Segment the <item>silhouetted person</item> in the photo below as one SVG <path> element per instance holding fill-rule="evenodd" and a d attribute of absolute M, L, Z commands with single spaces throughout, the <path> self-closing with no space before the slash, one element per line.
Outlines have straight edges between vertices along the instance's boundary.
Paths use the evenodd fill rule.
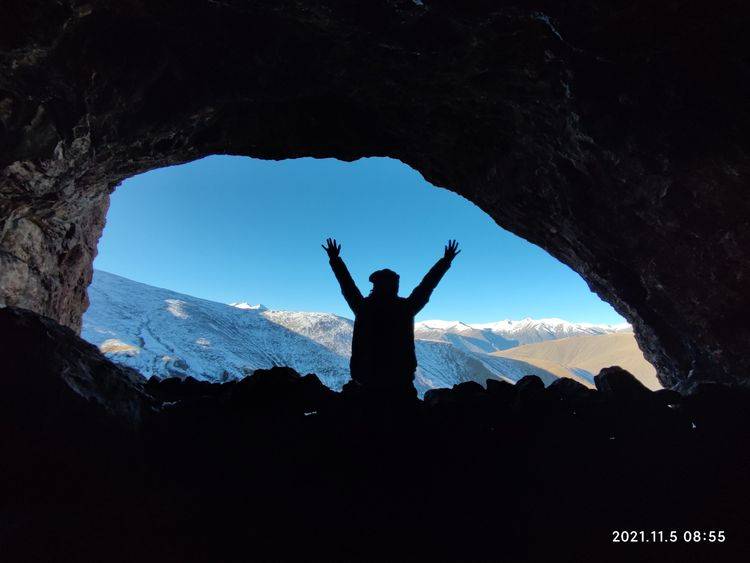
<path fill-rule="evenodd" d="M 414 317 L 427 303 L 433 291 L 459 252 L 457 242 L 452 239 L 445 247 L 444 256 L 432 267 L 418 286 L 405 298 L 398 296 L 399 275 L 391 270 L 385 269 L 373 272 L 368 279 L 373 285 L 370 295 L 363 297 L 340 256 L 341 245 L 329 238 L 323 246 L 329 257 L 331 267 L 341 287 L 342 293 L 355 316 L 350 367 L 353 386 L 367 390 L 380 390 L 415 394 L 413 382 L 417 365 L 414 341 Z"/>

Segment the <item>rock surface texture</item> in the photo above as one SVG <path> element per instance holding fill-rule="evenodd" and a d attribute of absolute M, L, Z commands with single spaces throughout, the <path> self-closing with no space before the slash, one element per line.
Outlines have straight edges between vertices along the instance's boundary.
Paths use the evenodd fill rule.
<path fill-rule="evenodd" d="M 8 307 L 0 309 L 0 332 L 3 336 L 3 359 L 1 377 L 4 387 L 0 409 L 12 415 L 17 409 L 21 414 L 42 417 L 64 413 L 75 419 L 74 412 L 83 408 L 100 411 L 127 428 L 139 428 L 145 418 L 158 409 L 158 403 L 144 391 L 146 380 L 135 370 L 115 364 L 103 356 L 96 347 L 78 337 L 71 329 L 61 326 L 52 320 L 23 309 Z"/>
<path fill-rule="evenodd" d="M 450 189 L 476 203 L 503 227 L 539 245 L 582 275 L 588 285 L 634 325 L 638 341 L 664 385 L 686 389 L 701 381 L 738 382 L 750 375 L 749 204 L 747 193 L 750 135 L 750 76 L 747 8 L 739 1 L 711 11 L 696 2 L 594 2 L 386 1 L 355 3 L 332 1 L 61 1 L 8 0 L 0 24 L 0 303 L 29 308 L 78 330 L 110 193 L 125 177 L 219 152 L 265 158 L 391 156 L 411 165 L 434 184 Z"/>

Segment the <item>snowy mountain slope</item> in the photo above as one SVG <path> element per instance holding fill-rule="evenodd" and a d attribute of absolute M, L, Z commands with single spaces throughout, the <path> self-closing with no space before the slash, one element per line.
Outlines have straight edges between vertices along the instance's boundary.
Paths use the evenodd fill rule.
<path fill-rule="evenodd" d="M 96 271 L 89 290 L 90 306 L 83 319 L 82 337 L 96 345 L 113 360 L 134 367 L 147 377 L 191 376 L 212 381 L 240 378 L 256 369 L 280 365 L 290 366 L 302 374 L 315 372 L 327 386 L 339 389 L 348 378 L 348 358 L 332 351 L 324 345 L 273 322 L 264 316 L 268 312 L 258 309 L 243 309 L 188 296 L 142 284 L 106 272 Z"/>
<path fill-rule="evenodd" d="M 301 373 L 316 373 L 327 386 L 338 390 L 350 378 L 348 368 L 353 321 L 327 313 L 275 311 L 242 302 L 232 306 L 205 300 L 135 282 L 106 272 L 96 271 L 89 290 L 90 306 L 83 319 L 82 337 L 95 344 L 111 359 L 137 369 L 147 377 L 193 376 L 198 379 L 217 381 L 239 378 L 256 369 L 286 364 Z M 495 357 L 469 348 L 438 341 L 418 341 L 416 347 L 419 366 L 415 383 L 420 393 L 435 386 L 449 387 L 458 382 L 472 380 L 482 383 L 491 376 L 513 381 L 529 373 L 537 373 L 549 383 L 555 376 L 520 360 Z"/>
<path fill-rule="evenodd" d="M 351 341 L 354 321 L 328 313 L 279 311 L 267 311 L 262 314 L 266 319 L 295 333 L 310 339 L 320 344 L 335 354 L 348 358 L 351 353 Z"/>
<path fill-rule="evenodd" d="M 418 361 L 418 367 L 415 377 L 415 385 L 420 392 L 427 389 L 449 387 L 464 381 L 476 381 L 484 386 L 487 379 L 497 378 L 496 374 L 487 369 L 482 362 L 468 354 L 454 348 L 448 343 L 424 341 L 416 341 L 415 345 Z"/>

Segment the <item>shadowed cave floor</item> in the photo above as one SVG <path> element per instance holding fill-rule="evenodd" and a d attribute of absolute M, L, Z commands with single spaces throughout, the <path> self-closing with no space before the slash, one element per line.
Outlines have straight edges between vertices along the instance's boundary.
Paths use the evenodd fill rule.
<path fill-rule="evenodd" d="M 144 414 L 136 428 L 105 412 L 95 400 L 84 401 L 61 382 L 61 374 L 92 361 L 84 355 L 55 372 L 49 359 L 93 348 L 72 338 L 66 347 L 33 356 L 48 336 L 41 329 L 34 347 L 23 348 L 31 333 L 22 331 L 4 367 L 0 405 L 4 461 L 0 470 L 2 518 L 0 545 L 2 560 L 87 561 L 411 560 L 601 560 L 721 561 L 746 557 L 750 404 L 744 392 L 706 385 L 689 397 L 667 391 L 649 392 L 621 369 L 604 370 L 594 392 L 566 379 L 546 389 L 536 377 L 526 377 L 516 386 L 494 383 L 486 390 L 474 383 L 428 393 L 424 402 L 333 393 L 311 375 L 303 377 L 286 368 L 263 369 L 239 382 L 220 384 L 173 380 L 146 382 L 141 391 L 159 408 Z M 675 544 L 612 544 L 613 530 L 677 530 L 681 539 Z M 724 543 L 683 542 L 684 530 L 725 531 Z M 100 379 L 107 363 L 93 370 Z"/>

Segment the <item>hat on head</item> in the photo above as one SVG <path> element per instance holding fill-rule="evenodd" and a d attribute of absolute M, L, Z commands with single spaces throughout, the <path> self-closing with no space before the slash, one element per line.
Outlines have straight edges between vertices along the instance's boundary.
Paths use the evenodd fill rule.
<path fill-rule="evenodd" d="M 376 285 L 390 282 L 397 281 L 401 278 L 397 273 L 389 269 L 382 269 L 372 273 L 369 277 L 369 281 Z"/>

